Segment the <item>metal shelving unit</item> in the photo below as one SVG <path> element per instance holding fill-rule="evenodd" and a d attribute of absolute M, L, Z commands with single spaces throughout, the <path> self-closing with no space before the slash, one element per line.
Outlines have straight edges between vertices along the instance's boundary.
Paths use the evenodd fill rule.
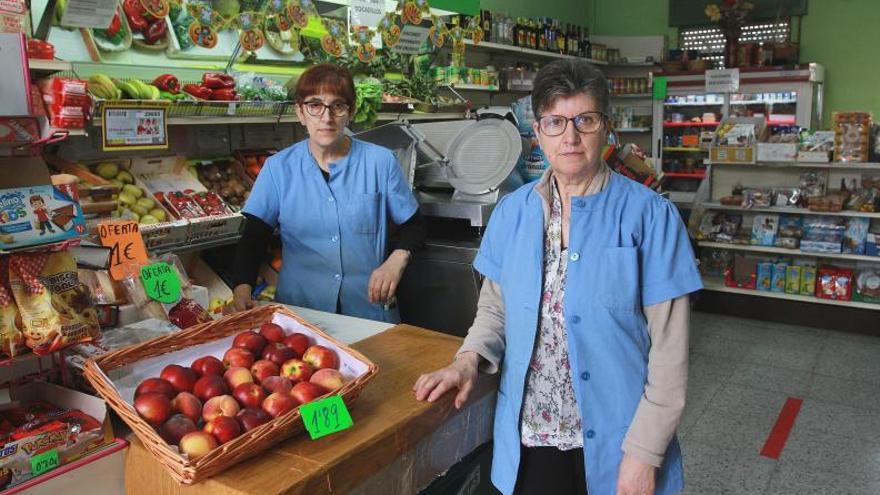
<path fill-rule="evenodd" d="M 863 261 L 880 263 L 880 257 L 876 256 L 859 255 L 853 254 L 812 252 L 795 249 L 780 248 L 772 246 L 744 245 L 725 243 L 704 241 L 700 241 L 698 246 L 710 248 L 773 254 L 789 256 L 844 260 L 853 261 Z"/>
<path fill-rule="evenodd" d="M 740 206 L 731 206 L 713 202 L 707 202 L 702 205 L 707 209 L 712 210 L 760 213 L 793 214 L 801 215 L 824 216 L 861 217 L 865 218 L 880 219 L 880 212 L 842 211 L 812 211 L 805 208 L 783 207 L 758 207 L 748 208 Z"/>
<path fill-rule="evenodd" d="M 782 292 L 761 291 L 752 289 L 746 289 L 730 287 L 725 286 L 723 281 L 713 278 L 704 278 L 704 290 L 718 292 L 753 296 L 795 301 L 822 304 L 836 306 L 874 310 L 880 310 L 880 304 L 869 303 L 854 301 L 836 300 L 820 298 L 813 296 L 790 294 Z"/>

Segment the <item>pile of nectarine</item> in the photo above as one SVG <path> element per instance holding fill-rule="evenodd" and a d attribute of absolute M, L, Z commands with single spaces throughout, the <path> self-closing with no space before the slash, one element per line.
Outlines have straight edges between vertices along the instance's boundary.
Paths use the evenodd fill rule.
<path fill-rule="evenodd" d="M 324 346 L 312 344 L 306 335 L 299 333 L 286 335 L 279 325 L 265 322 L 258 331 L 245 331 L 235 336 L 232 347 L 224 355 L 222 361 L 214 356 L 206 356 L 196 359 L 190 367 L 174 364 L 165 367 L 158 378 L 147 378 L 136 388 L 134 406 L 139 415 L 157 430 L 161 437 L 170 444 L 175 445 L 193 461 L 217 447 L 310 401 L 341 388 L 345 383 L 343 375 L 338 371 L 339 359 L 334 351 Z"/>

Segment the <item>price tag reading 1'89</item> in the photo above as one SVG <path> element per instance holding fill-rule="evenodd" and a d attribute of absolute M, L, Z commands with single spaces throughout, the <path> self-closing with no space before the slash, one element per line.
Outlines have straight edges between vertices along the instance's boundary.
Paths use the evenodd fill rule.
<path fill-rule="evenodd" d="M 353 421 L 345 405 L 340 396 L 332 396 L 325 399 L 303 405 L 300 409 L 305 426 L 311 437 L 314 440 L 333 433 L 344 430 L 353 426 Z"/>
<path fill-rule="evenodd" d="M 35 456 L 31 458 L 31 473 L 34 477 L 57 468 L 60 464 L 57 449 L 52 449 L 41 454 Z"/>

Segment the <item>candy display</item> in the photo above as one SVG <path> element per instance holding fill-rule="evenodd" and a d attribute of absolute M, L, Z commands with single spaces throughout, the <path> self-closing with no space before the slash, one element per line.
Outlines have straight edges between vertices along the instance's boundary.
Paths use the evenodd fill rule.
<path fill-rule="evenodd" d="M 818 269 L 816 284 L 816 297 L 827 299 L 843 300 L 847 301 L 851 300 L 853 284 L 853 270 L 840 268 L 829 266 L 823 266 Z"/>
<path fill-rule="evenodd" d="M 870 151 L 870 139 L 873 123 L 871 114 L 863 112 L 834 112 L 832 118 L 832 127 L 835 133 L 834 142 L 834 160 L 842 162 L 867 162 Z"/>
<path fill-rule="evenodd" d="M 876 268 L 866 268 L 859 268 L 856 273 L 855 284 L 855 289 L 853 295 L 853 300 L 864 302 L 880 303 L 880 269 Z"/>

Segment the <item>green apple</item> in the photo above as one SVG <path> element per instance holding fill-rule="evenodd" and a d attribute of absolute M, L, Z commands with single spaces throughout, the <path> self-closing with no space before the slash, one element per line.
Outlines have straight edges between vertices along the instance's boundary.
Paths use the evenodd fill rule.
<path fill-rule="evenodd" d="M 155 201 L 152 198 L 144 196 L 146 197 L 142 197 L 137 200 L 137 204 L 144 208 L 148 210 L 153 209 L 155 205 Z"/>
<path fill-rule="evenodd" d="M 167 216 L 164 210 L 157 208 L 155 208 L 149 211 L 149 215 L 155 217 L 158 221 L 162 222 L 166 220 Z"/>
<path fill-rule="evenodd" d="M 134 183 L 134 179 L 130 172 L 129 172 L 125 170 L 121 170 L 116 177 L 119 180 L 126 184 L 132 184 Z"/>
<path fill-rule="evenodd" d="M 149 210 L 146 208 L 137 203 L 134 204 L 130 206 L 130 210 L 136 213 L 141 216 L 146 215 L 148 214 Z"/>
<path fill-rule="evenodd" d="M 118 194 L 118 201 L 120 205 L 129 206 L 136 204 L 136 199 L 130 192 L 124 191 Z"/>
<path fill-rule="evenodd" d="M 105 179 L 111 179 L 116 177 L 119 172 L 119 168 L 117 164 L 110 162 L 101 163 L 96 166 L 95 169 L 98 175 Z"/>
<path fill-rule="evenodd" d="M 124 185 L 124 183 L 116 178 L 111 178 L 113 179 L 109 179 L 109 182 L 118 189 L 122 189 Z"/>
<path fill-rule="evenodd" d="M 131 184 L 125 184 L 123 187 L 123 192 L 128 193 L 136 199 L 143 197 L 143 190 L 139 187 L 135 185 Z"/>
<path fill-rule="evenodd" d="M 147 214 L 140 217 L 140 223 L 143 224 L 155 224 L 160 223 L 158 219 L 152 215 L 148 214 Z"/>

